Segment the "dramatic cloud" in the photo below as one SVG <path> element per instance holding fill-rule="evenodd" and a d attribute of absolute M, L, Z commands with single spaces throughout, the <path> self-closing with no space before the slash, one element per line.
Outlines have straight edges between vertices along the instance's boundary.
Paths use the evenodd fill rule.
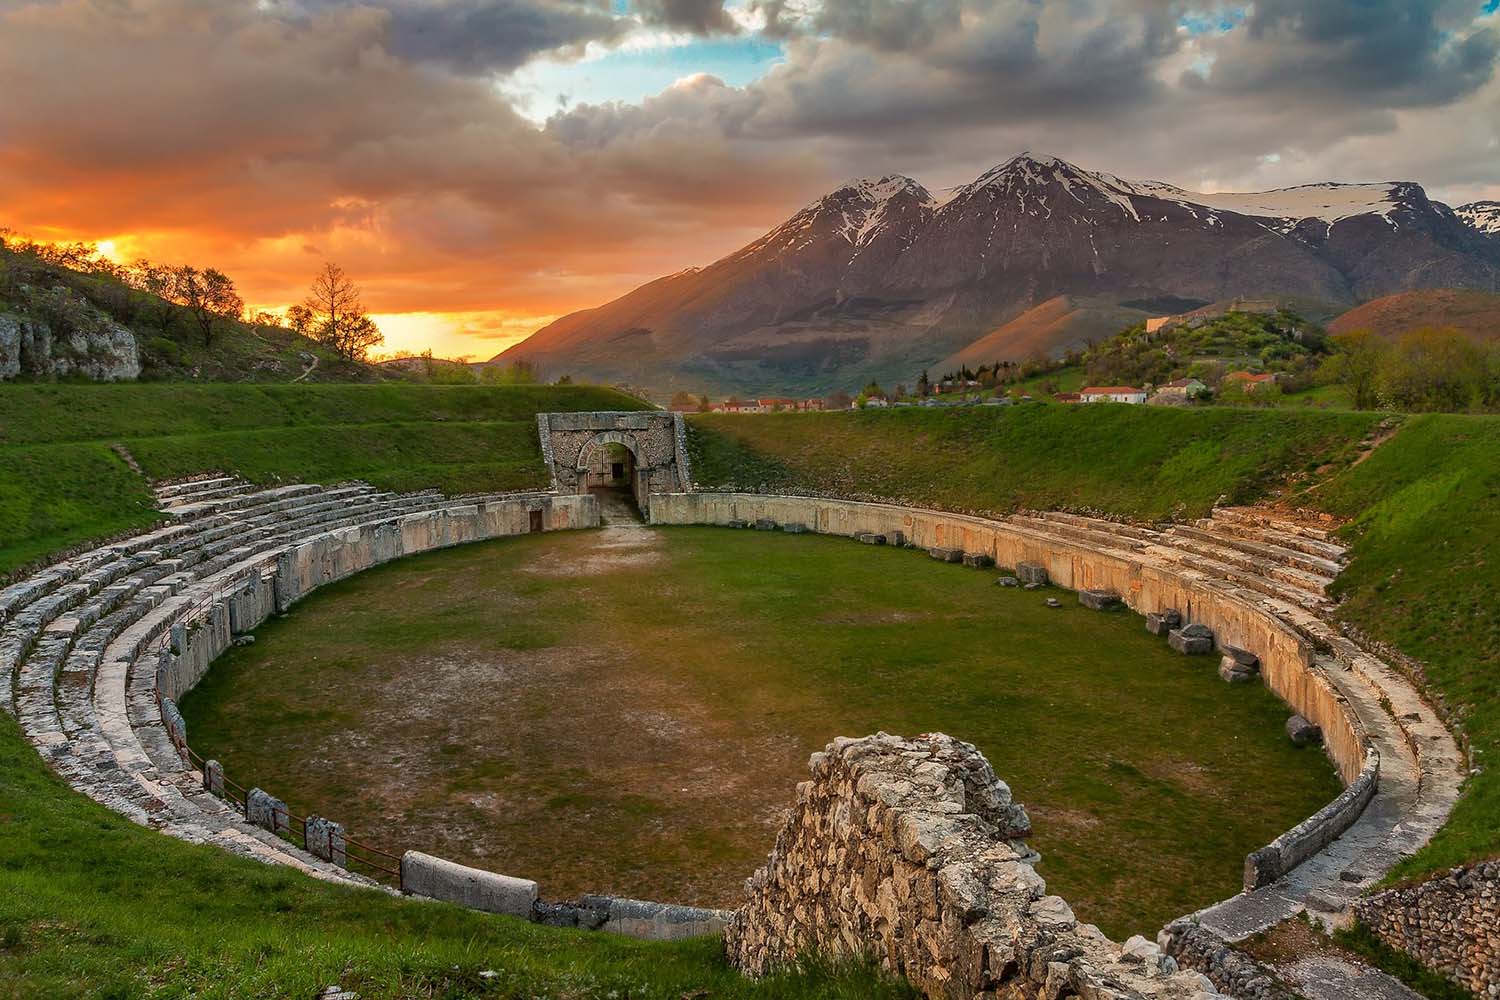
<path fill-rule="evenodd" d="M 718 33 L 734 33 L 738 31 L 738 25 L 725 10 L 723 0 L 636 0 L 635 6 L 646 22 L 703 35 Z"/>
<path fill-rule="evenodd" d="M 58 238 L 113 238 L 121 248 L 230 268 L 256 303 L 292 302 L 321 258 L 332 255 L 363 280 L 370 305 L 380 313 L 447 314 L 487 351 L 528 321 L 600 302 L 641 281 L 730 251 L 846 176 L 905 171 L 934 187 L 960 182 L 1023 148 L 1056 153 L 1095 168 L 1207 187 L 1269 187 L 1321 179 L 1414 178 L 1450 199 L 1500 195 L 1500 16 L 1458 0 L 1262 0 L 1245 5 L 1169 0 L 710 0 L 0 0 L 0 224 Z M 643 100 L 573 103 L 541 126 L 519 114 L 505 94 L 536 65 L 603 85 L 643 61 L 669 66 L 678 82 Z M 764 61 L 742 86 L 727 85 L 739 53 Z"/>

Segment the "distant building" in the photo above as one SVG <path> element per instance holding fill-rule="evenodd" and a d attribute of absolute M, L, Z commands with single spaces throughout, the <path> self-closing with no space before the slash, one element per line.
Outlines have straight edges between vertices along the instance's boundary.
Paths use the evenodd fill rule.
<path fill-rule="evenodd" d="M 1148 400 L 1151 405 L 1185 405 L 1207 392 L 1207 385 L 1197 378 L 1182 378 L 1164 384 L 1158 387 Z"/>
<path fill-rule="evenodd" d="M 1068 404 L 1076 404 L 1082 402 L 1081 394 L 1077 392 L 1060 392 L 1055 394 L 1053 398 L 1056 402 Z"/>
<path fill-rule="evenodd" d="M 1149 334 L 1156 332 L 1171 322 L 1176 317 L 1170 316 L 1162 316 L 1160 317 L 1150 317 L 1145 320 L 1145 332 Z"/>
<path fill-rule="evenodd" d="M 1135 387 L 1125 386 L 1102 386 L 1100 387 L 1086 387 L 1080 390 L 1079 394 L 1081 401 L 1086 403 L 1101 402 L 1114 402 L 1130 404 L 1141 404 L 1145 402 L 1147 396 L 1144 390 Z"/>
<path fill-rule="evenodd" d="M 866 397 L 865 406 L 875 408 L 887 408 L 890 404 L 888 399 L 883 394 Z"/>
<path fill-rule="evenodd" d="M 809 411 L 822 411 L 825 407 L 824 400 L 820 399 L 810 398 L 796 402 L 796 407 L 798 410 Z"/>

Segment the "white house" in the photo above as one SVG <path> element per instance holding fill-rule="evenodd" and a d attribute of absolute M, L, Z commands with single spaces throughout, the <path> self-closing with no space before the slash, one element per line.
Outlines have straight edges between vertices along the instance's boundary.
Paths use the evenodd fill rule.
<path fill-rule="evenodd" d="M 1102 402 L 1114 402 L 1132 404 L 1143 404 L 1147 398 L 1144 390 L 1138 388 L 1126 386 L 1104 386 L 1102 387 L 1086 387 L 1080 390 L 1080 400 L 1085 403 Z"/>

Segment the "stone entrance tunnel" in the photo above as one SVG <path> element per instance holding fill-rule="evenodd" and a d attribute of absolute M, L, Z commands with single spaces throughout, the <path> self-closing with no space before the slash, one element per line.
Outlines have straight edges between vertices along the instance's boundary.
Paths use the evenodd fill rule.
<path fill-rule="evenodd" d="M 591 412 L 538 414 L 540 442 L 555 492 L 567 494 L 587 493 L 591 488 L 615 486 L 627 489 L 643 512 L 647 509 L 649 494 L 684 492 L 692 488 L 685 447 L 685 429 L 681 415 L 662 411 L 597 411 Z"/>

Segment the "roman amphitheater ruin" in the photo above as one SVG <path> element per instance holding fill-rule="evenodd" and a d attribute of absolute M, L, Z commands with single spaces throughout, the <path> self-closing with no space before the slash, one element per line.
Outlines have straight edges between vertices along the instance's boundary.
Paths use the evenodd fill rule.
<path fill-rule="evenodd" d="M 1201 521 L 1156 529 L 1052 511 L 988 518 L 837 498 L 701 492 L 693 488 L 681 416 L 663 413 L 542 414 L 537 421 L 552 491 L 460 497 L 382 493 L 362 484 L 257 486 L 223 475 L 157 486 L 162 526 L 76 554 L 0 591 L 0 666 L 11 679 L 11 709 L 34 747 L 72 786 L 140 824 L 324 879 L 445 900 L 529 920 L 661 939 L 719 932 L 732 962 L 755 975 L 810 949 L 835 955 L 869 953 L 930 997 L 1174 997 L 1274 995 L 1249 960 L 1226 946 L 1302 912 L 1327 919 L 1356 907 L 1377 927 L 1385 911 L 1418 903 L 1369 889 L 1445 822 L 1465 766 L 1453 737 L 1399 668 L 1334 625 L 1326 592 L 1344 553 L 1330 534 L 1244 509 L 1220 509 Z M 1137 936 L 1119 945 L 1077 919 L 1034 870 L 1027 814 L 975 747 L 943 734 L 834 738 L 812 761 L 765 866 L 748 879 L 745 903 L 732 913 L 603 896 L 554 901 L 522 873 L 497 875 L 410 850 L 398 858 L 363 849 L 334 818 L 292 815 L 274 791 L 234 787 L 217 762 L 198 758 L 176 705 L 227 647 L 324 584 L 408 555 L 508 535 L 598 527 L 601 507 L 588 486 L 595 475 L 626 480 L 649 525 L 708 525 L 842 536 L 873 545 L 916 547 L 946 561 L 1000 567 L 1020 581 L 1049 581 L 1093 607 L 1122 603 L 1182 652 L 1214 651 L 1227 681 L 1257 677 L 1288 705 L 1289 729 L 1300 739 L 1319 733 L 1344 790 L 1320 810 L 1245 858 L 1243 892 L 1172 923 L 1153 942 Z M 1424 931 L 1493 997 L 1500 986 L 1491 932 L 1454 923 Z M 1450 892 L 1495 900 L 1494 872 Z M 615 470 L 597 458 L 610 445 L 629 453 Z"/>

